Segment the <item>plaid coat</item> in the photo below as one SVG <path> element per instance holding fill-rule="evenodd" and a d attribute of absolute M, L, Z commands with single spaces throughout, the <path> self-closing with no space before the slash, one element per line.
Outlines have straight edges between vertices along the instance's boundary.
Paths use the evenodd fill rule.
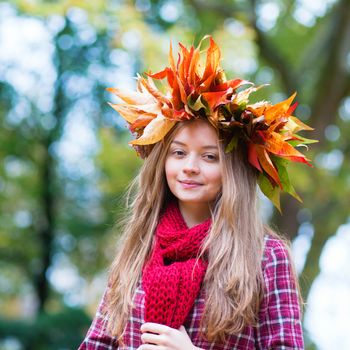
<path fill-rule="evenodd" d="M 205 300 L 203 288 L 200 292 L 184 325 L 194 345 L 202 349 L 221 350 L 237 349 L 242 350 L 265 349 L 304 349 L 300 307 L 298 299 L 298 294 L 291 270 L 291 264 L 286 250 L 281 240 L 266 236 L 264 255 L 262 264 L 265 286 L 265 295 L 260 307 L 259 318 L 259 323 L 257 327 L 247 326 L 239 335 L 231 335 L 224 344 L 210 343 L 200 337 L 199 326 L 200 318 L 204 309 Z M 102 316 L 100 311 L 104 302 L 103 298 L 90 328 L 78 350 L 133 350 L 142 345 L 140 328 L 144 321 L 144 292 L 140 282 L 134 296 L 135 307 L 128 322 L 125 337 L 126 347 L 119 347 L 115 338 L 106 333 Z"/>

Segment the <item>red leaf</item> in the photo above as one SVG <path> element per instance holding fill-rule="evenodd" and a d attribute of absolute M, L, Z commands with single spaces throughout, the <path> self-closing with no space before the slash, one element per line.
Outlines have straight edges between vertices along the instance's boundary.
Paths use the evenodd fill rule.
<path fill-rule="evenodd" d="M 261 172 L 262 172 L 262 170 L 258 160 L 258 158 L 255 147 L 253 143 L 249 143 L 248 146 L 248 159 L 251 165 L 252 165 Z"/>

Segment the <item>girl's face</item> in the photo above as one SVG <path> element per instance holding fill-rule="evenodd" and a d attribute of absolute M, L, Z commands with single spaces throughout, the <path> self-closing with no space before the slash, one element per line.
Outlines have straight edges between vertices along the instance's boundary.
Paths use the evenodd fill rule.
<path fill-rule="evenodd" d="M 165 170 L 168 186 L 175 197 L 184 204 L 196 203 L 197 204 L 208 204 L 214 201 L 221 189 L 222 179 L 221 163 L 219 157 L 218 138 L 214 128 L 207 123 L 201 120 L 197 120 L 188 124 L 178 131 L 170 145 L 165 164 Z"/>

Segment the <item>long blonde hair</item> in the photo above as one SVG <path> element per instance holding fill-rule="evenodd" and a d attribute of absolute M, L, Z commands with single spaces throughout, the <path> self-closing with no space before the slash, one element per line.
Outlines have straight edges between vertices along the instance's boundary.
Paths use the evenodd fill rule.
<path fill-rule="evenodd" d="M 219 139 L 220 160 L 222 165 L 222 190 L 217 197 L 212 213 L 212 224 L 198 258 L 206 253 L 209 263 L 203 283 L 205 290 L 206 302 L 201 324 L 209 341 L 225 341 L 227 334 L 238 334 L 248 325 L 255 325 L 260 303 L 263 296 L 263 279 L 261 265 L 264 247 L 264 236 L 268 230 L 269 234 L 276 235 L 269 228 L 265 228 L 257 212 L 257 187 L 256 174 L 248 162 L 243 149 L 225 154 L 225 141 Z M 106 312 L 107 328 L 110 333 L 116 336 L 121 343 L 127 321 L 133 306 L 133 295 L 140 280 L 144 263 L 149 259 L 153 244 L 153 234 L 156 228 L 161 211 L 172 196 L 166 182 L 164 167 L 169 147 L 176 133 L 188 123 L 193 121 L 177 123 L 164 140 L 153 146 L 138 175 L 131 184 L 128 191 L 126 212 L 123 222 L 123 232 L 116 256 L 110 268 Z"/>

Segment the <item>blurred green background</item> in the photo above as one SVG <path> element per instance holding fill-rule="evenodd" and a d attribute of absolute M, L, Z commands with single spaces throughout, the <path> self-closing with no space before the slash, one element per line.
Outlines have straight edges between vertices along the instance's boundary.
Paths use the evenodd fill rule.
<path fill-rule="evenodd" d="M 123 195 L 126 187 L 141 163 L 127 143 L 130 137 L 125 124 L 107 104 L 113 98 L 105 91 L 106 87 L 135 87 L 135 74 L 147 70 L 157 71 L 166 66 L 170 39 L 176 51 L 178 40 L 187 45 L 197 44 L 203 35 L 211 33 L 222 50 L 222 64 L 229 78 L 242 77 L 258 84 L 267 83 L 272 85 L 260 91 L 258 97 L 277 102 L 296 91 L 299 104 L 295 115 L 316 129 L 304 136 L 321 140 L 306 152 L 316 167 L 297 165 L 290 169 L 297 191 L 304 200 L 302 204 L 286 196 L 282 198 L 283 215 L 278 214 L 265 199 L 261 199 L 263 216 L 272 224 L 290 237 L 304 297 L 307 302 L 304 320 L 306 349 L 350 349 L 350 223 L 349 216 L 350 192 L 350 0 L 173 0 L 101 1 L 58 0 L 54 1 L 16 0 L 0 3 L 0 307 L 0 350 L 76 349 L 85 335 L 105 286 L 107 269 L 113 257 L 118 235 L 118 219 L 123 207 Z"/>

